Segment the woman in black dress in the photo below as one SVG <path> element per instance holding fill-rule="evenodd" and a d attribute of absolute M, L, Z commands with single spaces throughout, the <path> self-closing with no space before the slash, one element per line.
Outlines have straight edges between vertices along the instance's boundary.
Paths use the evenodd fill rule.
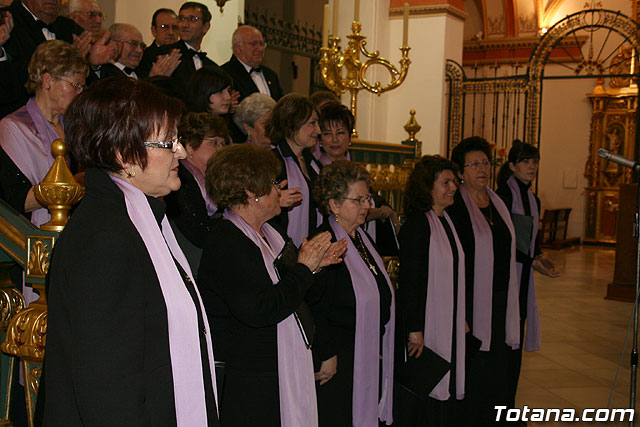
<path fill-rule="evenodd" d="M 531 185 L 537 174 L 539 163 L 539 151 L 535 146 L 516 140 L 509 152 L 507 162 L 502 166 L 498 176 L 498 187 L 497 192 L 511 212 L 516 235 L 522 236 L 522 243 L 516 246 L 516 262 L 519 284 L 520 318 L 520 335 L 526 351 L 540 350 L 540 325 L 535 290 L 533 269 L 551 277 L 558 277 L 555 267 L 551 261 L 543 257 L 537 237 L 540 212 L 540 200 L 531 190 Z M 515 401 L 522 359 L 522 345 L 518 350 L 514 350 L 510 381 L 509 400 L 510 407 L 515 407 Z M 527 327 L 525 336 L 525 322 Z"/>
<path fill-rule="evenodd" d="M 415 166 L 408 182 L 405 197 L 407 217 L 399 233 L 400 247 L 400 262 L 398 300 L 398 317 L 399 327 L 398 346 L 403 348 L 396 364 L 403 377 L 421 374 L 413 371 L 421 368 L 408 359 L 426 357 L 422 351 L 434 352 L 450 364 L 450 370 L 432 374 L 442 376 L 432 390 L 427 390 L 428 396 L 416 396 L 417 390 L 408 389 L 402 378 L 398 383 L 395 408 L 395 423 L 399 426 L 458 426 L 464 424 L 458 417 L 461 407 L 458 401 L 464 398 L 465 364 L 465 324 L 464 253 L 452 222 L 444 208 L 453 204 L 456 185 L 453 162 L 438 156 L 423 156 Z"/>
<path fill-rule="evenodd" d="M 222 426 L 317 426 L 317 415 L 311 351 L 306 346 L 294 313 L 303 309 L 301 305 L 306 291 L 314 282 L 314 272 L 333 263 L 340 262 L 345 249 L 345 242 L 331 243 L 331 233 L 323 233 L 303 243 L 296 255 L 294 250 L 291 264 L 276 270 L 274 262 L 285 246 L 286 237 L 266 222 L 280 213 L 280 190 L 275 181 L 279 171 L 279 162 L 268 149 L 247 144 L 240 144 L 224 148 L 209 163 L 206 176 L 208 194 L 224 212 L 206 238 L 198 281 L 206 309 L 212 320 L 213 342 L 220 359 L 226 363 L 220 410 Z"/>
<path fill-rule="evenodd" d="M 488 142 L 480 137 L 470 137 L 459 143 L 452 151 L 452 161 L 459 167 L 458 175 L 462 183 L 454 198 L 454 203 L 448 210 L 462 244 L 465 254 L 466 300 L 466 320 L 470 328 L 466 343 L 467 375 L 465 391 L 465 414 L 468 418 L 464 425 L 484 426 L 496 424 L 496 405 L 508 405 L 508 375 L 511 350 L 520 347 L 518 290 L 515 260 L 515 235 L 509 211 L 497 194 L 488 187 L 491 168 L 491 154 Z"/>
<path fill-rule="evenodd" d="M 75 427 L 91 425 L 172 427 L 177 426 L 218 426 L 213 353 L 208 321 L 188 264 L 177 243 L 164 213 L 164 202 L 159 198 L 179 188 L 178 162 L 186 153 L 178 140 L 176 125 L 182 112 L 180 106 L 149 83 L 140 80 L 107 78 L 94 84 L 71 104 L 65 117 L 65 136 L 76 158 L 86 167 L 86 194 L 56 243 L 48 281 L 48 324 L 44 373 L 44 425 Z"/>
<path fill-rule="evenodd" d="M 347 243 L 345 262 L 325 269 L 318 275 L 317 284 L 306 294 L 316 320 L 317 333 L 313 349 L 316 372 L 319 421 L 321 426 L 378 426 L 378 419 L 387 424 L 392 424 L 393 354 L 395 307 L 393 289 L 381 258 L 372 240 L 362 228 L 370 205 L 369 174 L 362 166 L 344 160 L 334 162 L 322 170 L 314 188 L 314 196 L 322 210 L 328 216 L 319 229 L 324 232 L 329 231 L 335 240 L 345 239 Z"/>
<path fill-rule="evenodd" d="M 277 181 L 283 183 L 286 179 L 288 188 L 284 190 L 281 205 L 284 208 L 277 221 L 281 227 L 287 230 L 287 234 L 298 247 L 304 238 L 322 222 L 322 218 L 313 199 L 311 192 L 321 166 L 313 156 L 311 150 L 315 145 L 320 132 L 317 107 L 310 102 L 308 98 L 297 94 L 289 94 L 280 99 L 273 110 L 266 126 L 266 133 L 275 147 L 273 151 L 281 164 L 281 171 Z"/>

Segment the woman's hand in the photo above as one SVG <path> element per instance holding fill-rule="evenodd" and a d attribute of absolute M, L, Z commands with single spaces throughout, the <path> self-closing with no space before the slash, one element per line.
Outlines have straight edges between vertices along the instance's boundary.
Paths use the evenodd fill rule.
<path fill-rule="evenodd" d="M 335 355 L 329 359 L 322 362 L 321 366 L 319 371 L 314 374 L 315 381 L 320 381 L 319 385 L 323 385 L 329 381 L 337 372 L 337 355 Z"/>
<path fill-rule="evenodd" d="M 288 189 L 283 189 L 287 184 L 287 180 L 284 180 L 278 184 L 281 192 L 280 197 L 280 208 L 289 208 L 297 205 L 301 203 L 302 199 L 301 188 L 297 187 Z"/>
<path fill-rule="evenodd" d="M 331 233 L 327 231 L 315 235 L 312 239 L 308 240 L 304 238 L 298 253 L 298 263 L 301 263 L 308 267 L 312 272 L 316 271 L 320 266 L 320 263 L 331 245 Z"/>
<path fill-rule="evenodd" d="M 535 270 L 549 277 L 556 278 L 560 276 L 560 273 L 556 269 L 555 264 L 550 260 L 540 255 L 534 259 L 532 266 Z"/>
<path fill-rule="evenodd" d="M 423 352 L 424 346 L 424 340 L 422 332 L 410 332 L 408 338 L 408 348 L 409 356 L 412 357 L 415 355 L 415 358 L 419 358 Z"/>
<path fill-rule="evenodd" d="M 347 239 L 340 239 L 342 240 L 332 243 L 319 264 L 319 268 L 324 268 L 324 267 L 342 262 L 342 256 L 345 252 L 347 247 Z"/>

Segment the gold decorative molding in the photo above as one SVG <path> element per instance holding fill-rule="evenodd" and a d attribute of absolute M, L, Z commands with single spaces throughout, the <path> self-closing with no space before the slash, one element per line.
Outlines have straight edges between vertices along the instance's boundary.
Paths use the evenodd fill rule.
<path fill-rule="evenodd" d="M 46 305 L 32 304 L 27 308 L 16 314 L 7 331 L 7 336 L 5 341 L 0 348 L 3 352 L 20 357 L 24 361 L 42 363 L 44 355 L 46 341 L 47 321 L 47 314 Z M 44 286 L 42 286 L 41 295 L 44 295 Z"/>
<path fill-rule="evenodd" d="M 42 236 L 27 236 L 27 259 L 28 261 L 26 271 L 27 278 L 44 279 L 48 271 L 50 260 L 50 256 L 55 240 L 53 236 L 48 237 Z"/>

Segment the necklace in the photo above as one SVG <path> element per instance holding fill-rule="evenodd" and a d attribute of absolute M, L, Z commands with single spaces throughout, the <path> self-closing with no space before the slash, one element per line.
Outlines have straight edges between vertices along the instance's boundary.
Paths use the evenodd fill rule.
<path fill-rule="evenodd" d="M 48 123 L 55 127 L 60 125 L 60 122 L 55 123 L 47 119 L 46 119 Z"/>
<path fill-rule="evenodd" d="M 492 210 L 491 205 L 490 203 L 488 207 L 487 207 L 489 211 L 489 216 L 487 216 L 482 210 L 480 211 L 484 214 L 483 215 L 490 225 L 491 226 L 495 225 L 494 224 L 493 219 L 493 208 Z"/>
<path fill-rule="evenodd" d="M 378 273 L 375 264 L 373 264 L 369 258 L 367 253 L 366 248 L 359 233 L 356 230 L 356 248 L 364 261 L 372 272 L 376 277 Z"/>

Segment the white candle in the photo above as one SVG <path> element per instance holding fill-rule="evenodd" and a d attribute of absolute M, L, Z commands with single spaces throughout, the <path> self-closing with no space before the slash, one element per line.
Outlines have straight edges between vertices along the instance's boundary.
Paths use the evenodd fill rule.
<path fill-rule="evenodd" d="M 360 4 L 360 0 L 355 0 L 354 7 L 354 21 L 359 21 L 359 14 Z"/>
<path fill-rule="evenodd" d="M 403 42 L 402 46 L 404 47 L 408 46 L 408 27 L 409 7 L 409 3 L 405 2 L 403 6 Z"/>
<path fill-rule="evenodd" d="M 332 20 L 333 18 L 332 24 L 333 22 L 332 29 L 332 35 L 333 37 L 337 37 L 338 29 L 338 18 L 339 0 L 334 0 L 333 7 L 333 13 Z"/>
<path fill-rule="evenodd" d="M 323 8 L 324 10 L 323 18 L 322 39 L 322 47 L 328 47 L 328 43 L 329 23 L 329 5 L 325 4 Z"/>

